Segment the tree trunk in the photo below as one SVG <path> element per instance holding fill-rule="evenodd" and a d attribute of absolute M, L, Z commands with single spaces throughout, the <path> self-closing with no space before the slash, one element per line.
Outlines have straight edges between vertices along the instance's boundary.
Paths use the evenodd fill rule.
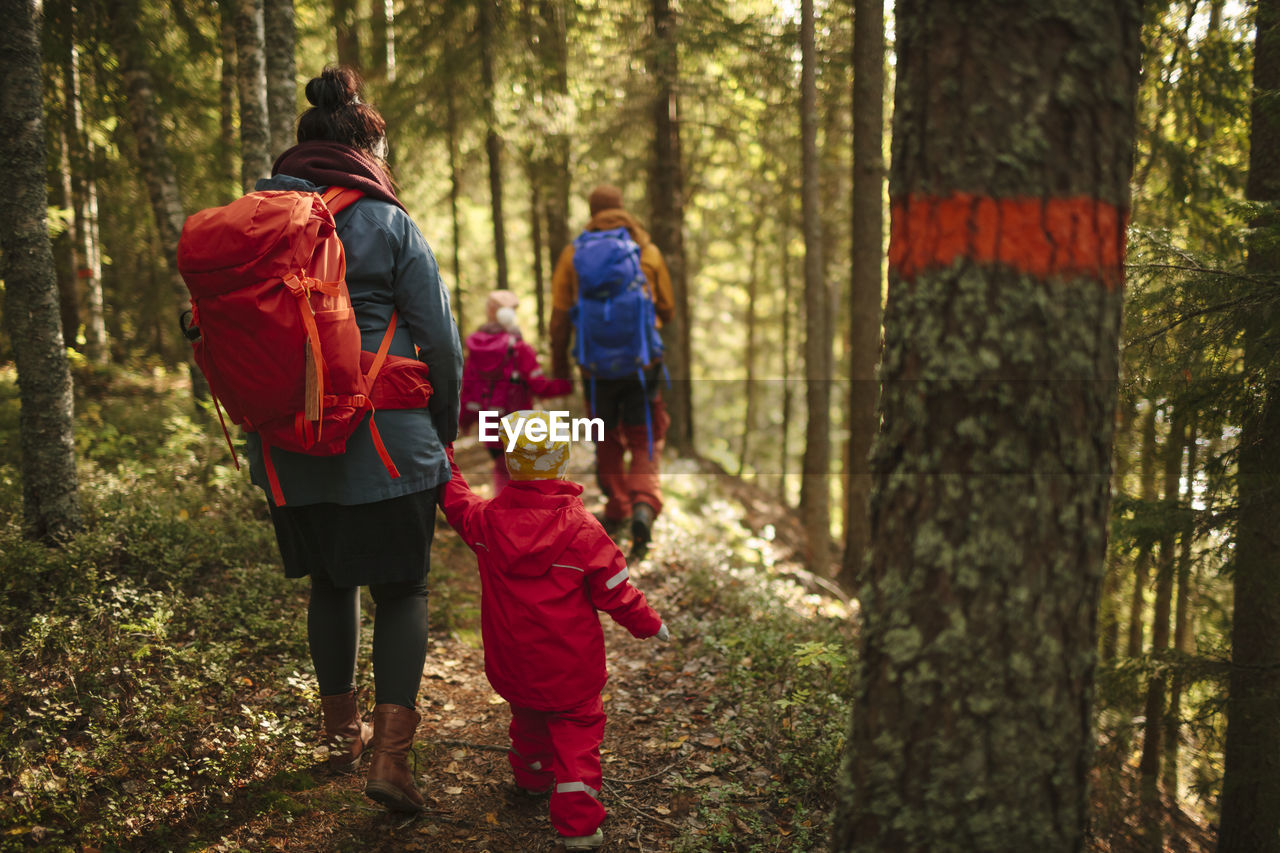
<path fill-rule="evenodd" d="M 468 327 L 465 320 L 464 293 L 460 264 L 461 243 L 459 205 L 461 190 L 460 184 L 461 180 L 459 163 L 458 138 L 459 134 L 455 93 L 452 87 L 448 87 L 446 98 L 446 125 L 448 148 L 450 180 L 449 196 L 452 231 L 452 262 L 454 285 L 454 306 L 458 328 L 466 335 Z"/>
<path fill-rule="evenodd" d="M 270 176 L 272 163 L 268 99 L 265 47 L 263 0 L 234 0 L 236 12 L 237 76 L 240 109 L 241 183 L 244 193 L 252 191 L 258 179 Z"/>
<path fill-rule="evenodd" d="M 654 132 L 653 147 L 648 184 L 648 193 L 652 219 L 651 236 L 663 253 L 673 286 L 675 303 L 675 320 L 663 328 L 664 358 L 671 380 L 671 390 L 666 399 L 671 422 L 667 437 L 668 443 L 682 454 L 694 452 L 694 429 L 692 395 L 692 354 L 690 345 L 691 307 L 687 285 L 684 243 L 684 183 L 677 84 L 679 79 L 679 39 L 676 19 L 669 0 L 651 0 L 650 5 L 654 37 L 653 48 L 647 59 L 655 93 L 651 104 Z"/>
<path fill-rule="evenodd" d="M 296 142 L 296 121 L 298 114 L 297 73 L 295 57 L 296 30 L 293 0 L 264 0 L 265 66 L 270 138 L 269 153 L 273 159 Z"/>
<path fill-rule="evenodd" d="M 779 500 L 784 507 L 790 505 L 787 484 L 789 457 L 790 426 L 792 418 L 793 400 L 791 377 L 792 364 L 791 357 L 792 342 L 791 337 L 791 324 L 793 297 L 789 244 L 791 236 L 790 198 L 782 198 L 783 213 L 779 218 L 779 245 L 782 300 L 781 371 L 782 380 L 781 434 L 779 468 Z"/>
<path fill-rule="evenodd" d="M 77 285 L 77 273 L 83 267 L 79 261 L 78 236 L 83 224 L 76 219 L 71 141 L 65 125 L 57 129 L 59 187 L 61 194 L 61 206 L 72 213 L 68 220 L 66 229 L 60 234 L 53 249 L 55 256 L 56 289 L 58 294 L 60 325 L 66 345 L 75 349 L 80 324 L 79 313 L 79 289 Z M 70 114 L 69 96 L 70 88 L 63 86 L 63 116 Z"/>
<path fill-rule="evenodd" d="M 20 396 L 19 435 L 25 534 L 56 544 L 82 528 L 74 447 L 72 382 L 60 324 L 54 260 L 48 234 L 45 144 L 40 42 L 41 6 L 36 0 L 4 0 L 5 27 L 0 27 L 0 75 L 4 80 L 4 109 L 0 111 L 0 161 L 6 164 L 7 188 L 0 196 L 0 273 L 5 285 L 4 325 L 10 340 L 17 371 Z"/>
<path fill-rule="evenodd" d="M 1197 473 L 1197 424 L 1194 417 L 1188 428 L 1186 458 L 1185 489 L 1182 500 L 1182 522 L 1179 533 L 1174 611 L 1173 649 L 1178 655 L 1171 683 L 1168 714 L 1164 739 L 1163 786 L 1176 803 L 1180 799 L 1178 762 L 1182 735 L 1181 714 L 1181 699 L 1186 687 L 1184 668 L 1185 658 L 1193 654 L 1194 638 L 1191 632 L 1190 594 L 1192 555 L 1195 532 L 1192 511 L 1195 478 Z"/>
<path fill-rule="evenodd" d="M 236 116 L 238 85 L 236 50 L 235 10 L 233 0 L 219 0 L 220 24 L 220 128 L 218 152 L 221 176 L 226 181 L 228 199 L 232 199 L 239 193 L 241 182 L 237 167 Z"/>
<path fill-rule="evenodd" d="M 543 204 L 539 170 L 536 163 L 530 162 L 528 178 L 530 189 L 530 207 L 529 211 L 530 229 L 533 246 L 533 260 L 532 269 L 537 317 L 541 318 L 545 297 L 545 273 L 543 265 L 543 234 L 544 228 L 542 218 Z"/>
<path fill-rule="evenodd" d="M 1167 685 L 1167 677 L 1162 669 L 1158 669 L 1148 684 L 1144 709 L 1144 737 L 1139 766 L 1141 799 L 1145 817 L 1144 826 L 1145 848 L 1153 853 L 1163 851 L 1163 816 L 1159 787 Z M 1169 648 L 1175 561 L 1174 551 L 1177 531 L 1167 523 L 1160 540 L 1153 619 L 1151 659 L 1160 665 Z M 1164 454 L 1163 502 L 1167 517 L 1172 515 L 1177 506 L 1185 436 L 1185 419 L 1181 411 L 1173 411 Z"/>
<path fill-rule="evenodd" d="M 178 272 L 176 257 L 177 245 L 185 218 L 176 172 L 170 157 L 155 104 L 155 96 L 151 73 L 144 60 L 150 47 L 138 27 L 137 0 L 108 0 L 108 10 L 114 47 L 117 52 L 128 101 L 129 119 L 137 145 L 138 163 L 142 165 L 142 178 L 147 188 L 161 254 L 165 261 L 165 272 L 175 311 L 172 320 L 165 328 L 177 329 L 177 315 L 189 307 L 189 294 Z M 199 400 L 207 395 L 207 386 L 188 349 L 187 360 L 193 396 Z"/>
<path fill-rule="evenodd" d="M 748 277 L 746 319 L 746 336 L 743 358 L 745 366 L 745 409 L 737 472 L 739 478 L 743 477 L 748 456 L 750 435 L 755 431 L 757 394 L 755 372 L 755 355 L 757 344 L 757 302 L 759 287 L 759 262 L 761 250 L 760 234 L 763 220 L 757 213 L 751 232 L 751 250 Z M 763 210 L 763 205 L 756 205 L 757 212 Z"/>
<path fill-rule="evenodd" d="M 819 162 L 817 142 L 816 54 L 814 38 L 814 13 L 812 0 L 801 2 L 801 45 L 802 67 L 801 85 L 802 203 L 804 240 L 805 372 L 807 415 L 802 473 L 801 508 L 808 539 L 812 572 L 828 576 L 830 557 L 830 421 L 831 345 L 829 319 L 830 308 L 822 258 L 822 234 Z"/>
<path fill-rule="evenodd" d="M 1228 687 L 1227 726 L 1218 853 L 1277 853 L 1280 849 L 1280 711 L 1280 573 L 1275 569 L 1280 560 L 1280 397 L 1280 370 L 1275 365 L 1277 312 L 1270 292 L 1264 306 L 1252 312 L 1244 330 L 1245 375 L 1255 391 L 1240 430 L 1238 466 L 1238 514 L 1233 588 L 1232 661 Z M 1246 195 L 1252 202 L 1280 203 L 1280 0 L 1258 0 L 1256 11 L 1257 32 L 1254 58 L 1249 171 Z M 1254 221 L 1248 245 L 1247 272 L 1268 279 L 1280 265 L 1280 248 L 1274 240 L 1278 217 L 1270 211 Z"/>
<path fill-rule="evenodd" d="M 486 129 L 486 148 L 489 170 L 489 184 L 491 200 L 491 214 L 493 230 L 493 249 L 496 265 L 496 286 L 500 289 L 509 289 L 509 285 L 503 207 L 502 151 L 503 141 L 498 131 L 495 101 L 496 97 L 494 64 L 495 40 L 498 36 L 498 12 L 496 0 L 479 0 L 478 13 L 478 25 L 480 38 L 482 86 Z"/>
<path fill-rule="evenodd" d="M 1123 569 L 1127 562 L 1123 553 L 1113 547 L 1108 549 L 1106 570 L 1099 613 L 1099 653 L 1101 661 L 1109 664 L 1114 662 L 1118 656 L 1120 635 L 1120 611 L 1122 604 Z M 1124 491 L 1133 455 L 1132 438 L 1137 409 L 1134 398 L 1125 398 L 1118 407 L 1118 424 L 1113 450 L 1112 494 Z"/>
<path fill-rule="evenodd" d="M 68 61 L 64 69 L 64 82 L 68 100 L 64 123 L 69 148 L 71 188 L 73 272 L 84 300 L 83 318 L 86 355 L 93 364 L 106 364 L 110 357 L 104 314 L 100 249 L 97 242 L 97 188 L 94 145 L 85 128 L 84 106 L 85 98 L 85 81 L 81 63 L 76 22 L 78 10 L 73 2 L 70 9 L 67 55 Z"/>
<path fill-rule="evenodd" d="M 363 74 L 364 69 L 361 59 L 361 48 L 358 30 L 358 0 L 333 0 L 332 9 L 332 23 L 335 35 L 335 43 L 338 63 L 353 68 Z"/>
<path fill-rule="evenodd" d="M 884 156 L 883 149 L 885 21 L 881 0 L 854 0 L 853 166 L 851 268 L 849 307 L 850 372 L 849 425 L 845 543 L 839 582 L 846 591 L 854 591 L 870 541 L 868 507 L 871 485 L 868 459 L 878 423 L 876 413 L 879 385 L 876 372 L 879 363 L 882 289 Z"/>
<path fill-rule="evenodd" d="M 569 202 L 571 184 L 570 165 L 570 141 L 565 128 L 547 140 L 547 153 L 541 180 L 545 189 L 543 218 L 546 230 L 546 250 L 548 254 L 548 269 L 554 270 L 559 254 L 570 241 Z M 568 12 L 564 0 L 539 0 L 539 11 L 541 20 L 539 46 L 542 57 L 542 81 L 545 103 L 564 105 L 569 104 L 568 83 Z M 545 296 L 540 290 L 537 294 L 538 336 L 540 341 L 547 340 Z"/>
<path fill-rule="evenodd" d="M 1142 533 L 1138 546 L 1139 550 L 1134 566 L 1134 583 L 1129 612 L 1129 623 L 1126 653 L 1129 658 L 1137 658 L 1143 654 L 1143 631 L 1145 607 L 1145 593 L 1147 586 L 1151 552 L 1153 543 L 1147 533 Z M 1143 419 L 1140 459 L 1140 492 L 1145 510 L 1153 505 L 1157 498 L 1157 486 L 1155 476 L 1156 435 L 1155 422 L 1155 404 L 1147 400 L 1148 407 Z"/>
<path fill-rule="evenodd" d="M 833 845 L 840 851 L 1080 851 L 1085 845 L 1098 594 L 1103 575 L 1121 323 L 1123 263 L 1142 16 L 1140 0 L 1088 0 L 1045 8 L 987 0 L 899 0 L 896 13 L 897 83 L 890 181 L 890 268 L 880 406 L 883 424 L 873 452 L 872 553 L 861 588 L 860 642 L 847 761 Z"/>

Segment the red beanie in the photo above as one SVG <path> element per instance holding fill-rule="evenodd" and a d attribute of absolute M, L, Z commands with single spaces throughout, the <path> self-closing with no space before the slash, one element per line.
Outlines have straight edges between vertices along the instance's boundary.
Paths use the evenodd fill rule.
<path fill-rule="evenodd" d="M 614 186 L 602 184 L 593 189 L 588 197 L 589 208 L 592 216 L 602 211 L 612 209 L 621 209 L 623 205 L 622 195 L 620 190 Z"/>

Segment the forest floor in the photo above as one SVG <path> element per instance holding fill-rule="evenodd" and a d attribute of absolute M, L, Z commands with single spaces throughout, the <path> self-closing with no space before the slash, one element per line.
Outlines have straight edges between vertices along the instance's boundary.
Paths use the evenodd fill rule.
<path fill-rule="evenodd" d="M 516 792 L 506 757 L 508 709 L 486 681 L 478 632 L 479 585 L 472 555 L 440 521 L 433 553 L 433 576 L 448 574 L 448 590 L 433 580 L 433 619 L 441 619 L 437 596 L 446 599 L 445 631 L 433 623 L 419 704 L 422 715 L 416 746 L 416 776 L 427 807 L 419 816 L 392 815 L 363 796 L 365 760 L 359 773 L 334 777 L 320 770 L 278 774 L 231 793 L 216 816 L 196 813 L 152 838 L 138 837 L 138 849 L 340 851 L 482 851 L 514 853 L 563 849 L 549 820 L 546 797 L 534 798 Z M 795 849 L 784 842 L 797 828 L 818 834 L 820 826 L 793 827 L 796 810 L 786 797 L 771 798 L 769 781 L 777 776 L 744 743 L 727 740 L 722 724 L 726 712 L 716 698 L 716 665 L 688 634 L 698 622 L 680 611 L 685 591 L 680 553 L 660 518 L 648 559 L 632 569 L 631 579 L 672 627 L 672 642 L 638 641 L 610 619 L 603 617 L 610 678 L 603 695 L 608 721 L 602 752 L 604 777 L 603 800 L 610 813 L 603 826 L 607 850 L 666 851 L 679 848 L 681 838 L 699 838 L 688 849 L 776 849 L 750 843 L 747 825 L 709 827 L 700 806 L 719 789 L 728 791 L 759 818 L 756 829 L 778 840 L 778 849 Z M 792 557 L 801 535 L 797 522 L 759 491 L 728 476 L 702 472 L 685 476 L 715 476 L 736 496 L 734 513 L 755 530 L 771 524 L 775 547 Z M 489 456 L 473 442 L 458 443 L 458 462 L 478 491 L 488 482 Z M 584 500 L 593 511 L 603 505 L 585 454 L 575 453 L 573 478 L 585 485 Z M 845 605 L 829 595 L 821 606 L 841 611 Z"/>

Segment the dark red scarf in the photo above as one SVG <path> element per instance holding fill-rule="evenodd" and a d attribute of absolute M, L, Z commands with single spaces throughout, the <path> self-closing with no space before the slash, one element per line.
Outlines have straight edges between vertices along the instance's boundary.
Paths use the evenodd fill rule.
<path fill-rule="evenodd" d="M 336 186 L 358 189 L 366 196 L 387 202 L 405 209 L 397 197 L 389 176 L 374 158 L 356 148 L 336 142 L 314 140 L 300 143 L 282 153 L 273 164 L 272 175 L 283 174 L 306 180 L 323 187 Z"/>

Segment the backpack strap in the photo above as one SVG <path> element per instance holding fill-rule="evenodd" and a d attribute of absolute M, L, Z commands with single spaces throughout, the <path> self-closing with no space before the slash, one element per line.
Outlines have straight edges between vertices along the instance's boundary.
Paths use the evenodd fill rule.
<path fill-rule="evenodd" d="M 366 376 L 371 389 L 387 357 L 392 340 L 397 326 L 398 316 L 397 310 L 393 309 L 387 329 L 382 338 L 374 359 Z M 374 447 L 390 476 L 394 479 L 400 478 L 400 474 L 389 454 L 381 437 L 375 421 L 376 412 L 371 412 L 369 419 L 371 437 Z"/>
<path fill-rule="evenodd" d="M 336 215 L 363 197 L 363 192 L 357 189 L 338 186 L 329 186 L 322 195 L 322 199 L 332 214 Z"/>

